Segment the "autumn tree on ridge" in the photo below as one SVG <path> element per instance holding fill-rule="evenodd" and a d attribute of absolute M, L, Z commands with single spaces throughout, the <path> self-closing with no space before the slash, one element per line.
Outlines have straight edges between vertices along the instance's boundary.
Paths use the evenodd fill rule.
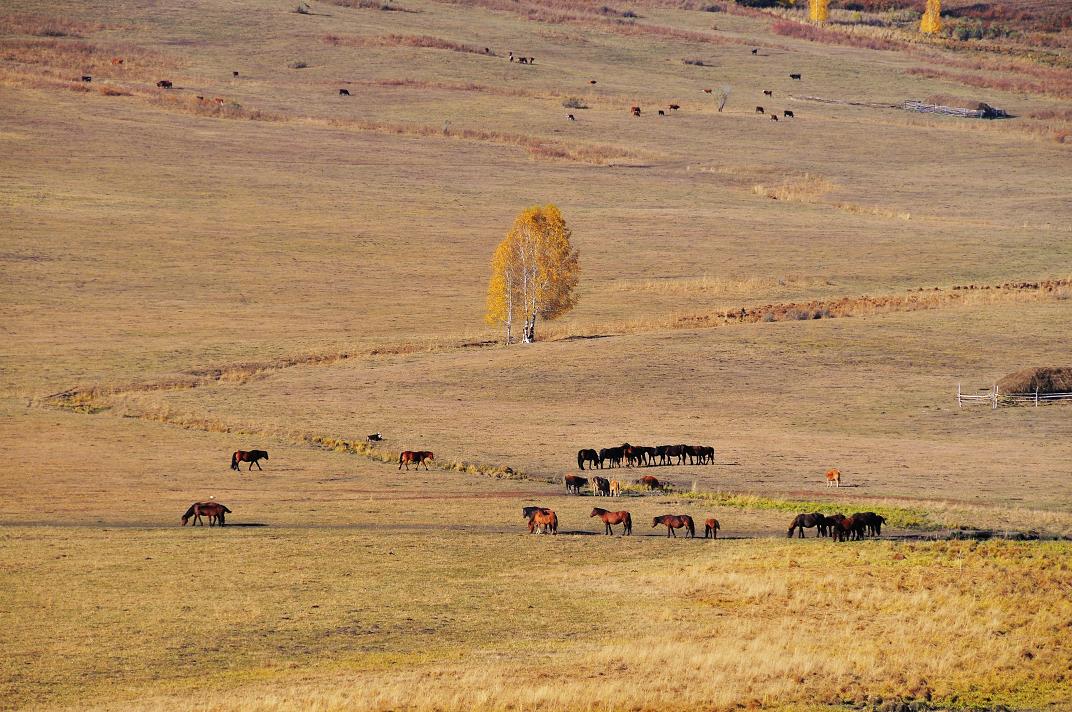
<path fill-rule="evenodd" d="M 496 249 L 491 262 L 492 272 L 488 288 L 486 322 L 504 325 L 507 344 L 513 342 L 514 323 L 522 324 L 524 343 L 534 343 L 537 318 L 552 320 L 570 311 L 577 303 L 576 289 L 579 279 L 579 259 L 570 242 L 571 233 L 557 207 L 551 204 L 526 208 L 517 216 L 511 229 Z"/>

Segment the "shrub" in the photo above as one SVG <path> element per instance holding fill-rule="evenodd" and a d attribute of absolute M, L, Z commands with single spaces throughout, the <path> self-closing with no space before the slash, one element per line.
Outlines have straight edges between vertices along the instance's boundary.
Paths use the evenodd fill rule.
<path fill-rule="evenodd" d="M 775 316 L 773 312 L 767 312 L 762 316 L 762 321 L 766 323 L 775 322 Z"/>
<path fill-rule="evenodd" d="M 723 11 L 722 7 L 718 5 L 706 5 L 701 8 L 701 11 L 715 13 Z"/>
<path fill-rule="evenodd" d="M 288 63 L 288 67 L 292 69 L 300 69 L 307 68 L 308 64 L 302 61 L 298 61 L 294 62 Z"/>
<path fill-rule="evenodd" d="M 585 109 L 589 108 L 580 98 L 570 97 L 562 102 L 562 106 L 566 108 L 581 109 Z"/>
<path fill-rule="evenodd" d="M 294 12 L 300 14 L 310 14 L 310 9 L 308 5 L 303 2 L 299 2 L 295 8 Z"/>

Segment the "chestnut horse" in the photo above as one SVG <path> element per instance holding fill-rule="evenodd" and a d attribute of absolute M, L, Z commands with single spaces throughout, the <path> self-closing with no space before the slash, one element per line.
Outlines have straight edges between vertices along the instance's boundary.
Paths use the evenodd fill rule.
<path fill-rule="evenodd" d="M 616 497 L 621 496 L 621 486 L 619 480 L 610 480 L 610 495 Z"/>
<path fill-rule="evenodd" d="M 832 468 L 825 473 L 827 486 L 835 486 L 840 487 L 841 475 L 840 471 L 836 468 Z"/>
<path fill-rule="evenodd" d="M 650 490 L 657 490 L 665 488 L 656 477 L 650 475 L 647 475 L 635 481 L 636 483 Z"/>
<path fill-rule="evenodd" d="M 259 470 L 263 470 L 258 461 L 261 459 L 269 460 L 268 451 L 259 450 L 243 451 L 240 450 L 233 453 L 231 463 L 231 470 L 240 471 L 239 462 L 250 462 L 249 469 L 250 471 L 255 463 Z"/>
<path fill-rule="evenodd" d="M 593 508 L 590 517 L 598 517 L 605 523 L 605 535 L 613 535 L 612 525 L 619 524 L 624 524 L 623 536 L 632 534 L 632 524 L 630 512 L 626 511 L 611 512 L 605 509 L 599 508 Z"/>
<path fill-rule="evenodd" d="M 685 538 L 695 538 L 695 526 L 694 521 L 690 515 L 662 515 L 653 518 L 653 522 L 652 527 L 663 525 L 667 527 L 668 531 L 667 537 L 672 536 L 677 539 L 675 529 L 684 527 L 686 530 Z"/>
<path fill-rule="evenodd" d="M 558 526 L 558 518 L 554 511 L 546 509 L 539 509 L 533 513 L 533 517 L 530 523 L 530 534 L 533 530 L 537 530 L 541 533 L 557 534 Z"/>
<path fill-rule="evenodd" d="M 524 519 L 528 520 L 528 526 L 530 534 L 533 533 L 535 526 L 534 519 L 536 512 L 542 512 L 545 514 L 550 514 L 553 510 L 538 506 L 527 506 L 522 509 Z"/>
<path fill-rule="evenodd" d="M 720 524 L 717 519 L 711 518 L 705 519 L 705 529 L 704 538 L 710 538 L 717 539 L 717 533 L 720 528 Z"/>
<path fill-rule="evenodd" d="M 428 471 L 428 461 L 434 461 L 434 454 L 430 451 L 402 451 L 399 457 L 399 465 L 398 469 L 401 470 L 404 464 L 408 470 L 411 463 L 415 465 L 418 470 L 422 463 Z"/>
<path fill-rule="evenodd" d="M 181 518 L 182 526 L 186 526 L 192 517 L 194 521 L 193 526 L 195 526 L 199 523 L 204 526 L 202 516 L 209 516 L 209 526 L 213 526 L 216 521 L 221 526 L 225 526 L 225 513 L 232 513 L 228 508 L 217 502 L 194 502 Z"/>

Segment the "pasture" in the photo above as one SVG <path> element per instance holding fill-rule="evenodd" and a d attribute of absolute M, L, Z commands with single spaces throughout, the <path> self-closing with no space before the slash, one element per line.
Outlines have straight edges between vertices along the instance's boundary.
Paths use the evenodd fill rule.
<path fill-rule="evenodd" d="M 992 3 L 985 38 L 919 40 L 898 11 L 835 9 L 826 29 L 801 24 L 802 10 L 755 11 L 722 2 L 436 1 L 261 3 L 248 0 L 153 4 L 11 0 L 0 8 L 0 453 L 0 708 L 273 710 L 1066 709 L 1072 706 L 1070 406 L 957 408 L 956 384 L 973 393 L 1026 366 L 1067 366 L 1072 313 L 1071 37 L 1059 2 Z M 506 347 L 482 320 L 491 253 L 520 209 L 551 201 L 561 208 L 581 258 L 579 306 L 559 321 L 539 323 L 535 345 Z M 566 494 L 578 450 L 624 444 L 712 444 L 714 463 L 597 469 L 623 484 L 623 497 Z M 884 536 L 855 542 L 785 538 L 796 513 L 881 512 Z M 981 100 L 1015 116 L 988 122 L 890 109 L 909 98 L 959 105 Z M 228 506 L 227 527 L 180 527 L 190 503 L 213 500 Z M 537 504 L 557 512 L 558 535 L 530 536 L 520 509 Z M 607 537 L 592 507 L 631 511 L 633 535 Z M 691 514 L 698 538 L 669 540 L 653 516 Z M 956 1 L 946 21 L 971 34 L 979 7 Z M 270 451 L 253 471 L 229 467 L 233 451 Z M 435 452 L 429 467 L 398 469 L 400 451 Z M 994 531 L 998 540 L 948 541 L 961 528 Z M 671 486 L 649 493 L 634 482 L 647 474 Z M 718 540 L 703 540 L 703 521 L 720 520 Z M 843 486 L 827 489 L 823 472 L 840 469 Z M 1006 532 L 1043 541 L 999 540 Z"/>

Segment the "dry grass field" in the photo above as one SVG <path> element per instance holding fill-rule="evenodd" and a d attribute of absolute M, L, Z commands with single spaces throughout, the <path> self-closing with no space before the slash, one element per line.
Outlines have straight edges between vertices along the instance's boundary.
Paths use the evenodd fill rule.
<path fill-rule="evenodd" d="M 804 24 L 802 9 L 751 10 L 732 3 L 653 0 L 608 5 L 580 0 L 426 0 L 277 2 L 125 3 L 11 0 L 0 6 L 0 666 L 0 709 L 399 710 L 918 710 L 1072 710 L 1071 406 L 957 408 L 956 385 L 973 394 L 1022 367 L 1068 365 L 1072 309 L 1072 22 L 1058 0 L 947 2 L 947 35 L 923 39 L 913 30 L 921 2 L 836 2 L 826 28 Z M 549 201 L 562 208 L 581 258 L 580 305 L 561 320 L 537 326 L 537 344 L 506 347 L 482 319 L 491 253 L 520 209 Z M 613 507 L 632 511 L 635 535 L 604 537 L 590 510 L 604 500 L 565 495 L 560 478 L 575 471 L 576 450 L 624 443 L 711 443 L 716 463 L 609 471 L 627 484 L 647 473 L 673 484 L 658 494 L 630 486 Z M 794 512 L 880 511 L 889 521 L 881 541 L 785 540 Z M 721 520 L 719 541 L 667 539 L 650 519 L 672 511 Z M 990 121 L 910 113 L 892 106 L 909 99 L 1002 107 L 1014 118 Z M 179 527 L 189 503 L 213 497 L 233 510 L 226 528 Z M 529 536 L 519 509 L 536 503 L 558 511 L 559 536 Z M 255 446 L 271 452 L 263 471 L 228 470 L 231 451 Z M 1038 534 L 1042 541 L 948 539 L 959 528 Z M 432 470 L 397 470 L 400 449 L 434 450 Z M 830 489 L 820 480 L 830 466 L 842 469 L 845 487 Z"/>

